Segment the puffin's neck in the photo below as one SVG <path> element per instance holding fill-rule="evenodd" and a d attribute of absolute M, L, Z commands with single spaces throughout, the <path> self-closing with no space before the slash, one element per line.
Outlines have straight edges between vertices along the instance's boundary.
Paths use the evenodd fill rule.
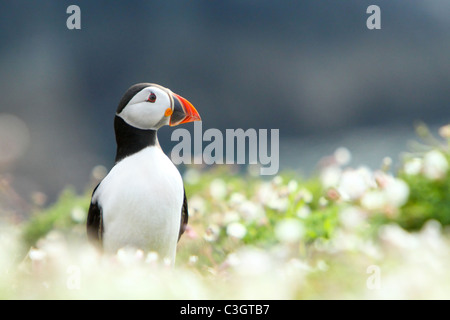
<path fill-rule="evenodd" d="M 138 152 L 147 147 L 152 146 L 158 146 L 157 130 L 145 130 L 136 128 L 129 125 L 120 117 L 116 115 L 114 121 L 115 134 L 117 146 L 117 149 L 115 161 L 116 163 L 128 156 Z"/>

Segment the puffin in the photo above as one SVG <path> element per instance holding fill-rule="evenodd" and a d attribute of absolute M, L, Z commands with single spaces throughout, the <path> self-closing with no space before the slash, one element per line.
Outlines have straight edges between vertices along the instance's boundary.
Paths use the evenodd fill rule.
<path fill-rule="evenodd" d="M 126 91 L 119 103 L 114 119 L 114 128 L 117 147 L 114 166 L 99 184 L 93 189 L 86 225 L 88 240 L 103 252 L 115 254 L 119 249 L 129 247 L 147 252 L 157 252 L 159 257 L 173 265 L 175 261 L 177 244 L 188 223 L 188 205 L 182 178 L 179 171 L 161 148 L 157 136 L 158 129 L 166 125 L 172 126 L 201 120 L 200 115 L 192 104 L 185 98 L 160 85 L 151 83 L 140 83 L 132 86 Z"/>

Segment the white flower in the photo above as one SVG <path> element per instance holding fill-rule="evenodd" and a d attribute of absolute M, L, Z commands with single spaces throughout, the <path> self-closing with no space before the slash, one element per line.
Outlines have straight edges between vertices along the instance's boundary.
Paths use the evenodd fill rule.
<path fill-rule="evenodd" d="M 449 165 L 444 155 L 440 152 L 436 150 L 433 150 L 425 154 L 424 158 L 423 171 L 425 176 L 430 179 L 435 180 L 443 178 L 446 175 Z"/>
<path fill-rule="evenodd" d="M 229 265 L 233 267 L 239 265 L 240 261 L 238 254 L 233 252 L 233 253 L 228 254 L 228 255 L 225 262 Z"/>
<path fill-rule="evenodd" d="M 91 174 L 93 178 L 97 181 L 99 181 L 103 180 L 106 176 L 108 172 L 107 168 L 101 165 L 96 165 L 92 170 Z"/>
<path fill-rule="evenodd" d="M 289 194 L 290 193 L 295 192 L 297 190 L 298 186 L 298 182 L 295 180 L 290 180 L 287 186 Z"/>
<path fill-rule="evenodd" d="M 444 126 L 439 129 L 439 134 L 444 138 L 450 138 L 450 124 Z"/>
<path fill-rule="evenodd" d="M 206 208 L 205 200 L 201 197 L 197 195 L 194 195 L 193 197 L 189 199 L 188 204 L 189 214 L 190 216 L 194 216 L 198 214 L 202 214 L 205 212 Z"/>
<path fill-rule="evenodd" d="M 289 203 L 289 201 L 287 198 L 283 198 L 273 197 L 267 204 L 268 207 L 275 210 L 282 212 L 286 211 L 288 207 Z"/>
<path fill-rule="evenodd" d="M 404 205 L 407 201 L 409 196 L 409 186 L 402 180 L 394 177 L 383 172 L 376 172 L 376 179 L 379 185 L 379 189 L 367 191 L 361 198 L 361 206 L 369 211 L 382 210 L 388 205 L 391 207 L 399 208 Z"/>
<path fill-rule="evenodd" d="M 228 210 L 230 211 L 226 211 L 224 215 L 223 213 L 223 223 L 225 224 L 229 224 L 233 222 L 236 222 L 240 220 L 240 216 L 238 212 L 234 210 Z"/>
<path fill-rule="evenodd" d="M 337 163 L 342 166 L 348 164 L 351 160 L 351 155 L 350 151 L 347 148 L 343 147 L 339 147 L 334 153 L 334 158 L 335 158 Z"/>
<path fill-rule="evenodd" d="M 225 182 L 221 179 L 217 178 L 211 182 L 209 190 L 212 197 L 216 199 L 224 199 L 227 193 L 227 186 Z"/>
<path fill-rule="evenodd" d="M 370 191 L 364 194 L 362 198 L 361 199 L 361 206 L 366 209 L 372 211 L 376 210 L 380 210 L 384 208 L 386 204 L 386 198 L 384 192 L 376 190 L 372 191 Z"/>
<path fill-rule="evenodd" d="M 168 257 L 165 257 L 163 260 L 163 264 L 165 267 L 169 267 L 172 266 L 172 259 Z"/>
<path fill-rule="evenodd" d="M 388 184 L 392 182 L 394 178 L 392 174 L 387 173 L 379 170 L 375 172 L 374 173 L 373 175 L 376 182 L 376 185 L 380 188 L 385 188 Z"/>
<path fill-rule="evenodd" d="M 189 264 L 193 265 L 193 264 L 197 263 L 198 259 L 198 256 L 196 255 L 191 255 L 189 258 Z"/>
<path fill-rule="evenodd" d="M 275 229 L 275 236 L 279 241 L 288 243 L 295 242 L 301 239 L 304 235 L 304 228 L 302 223 L 296 219 L 288 218 L 280 221 L 276 224 Z"/>
<path fill-rule="evenodd" d="M 286 271 L 288 275 L 292 275 L 293 276 L 298 275 L 298 272 L 308 272 L 312 271 L 312 269 L 310 265 L 305 261 L 303 261 L 297 258 L 291 258 L 285 265 L 286 269 L 284 270 Z"/>
<path fill-rule="evenodd" d="M 195 184 L 199 182 L 200 178 L 200 173 L 198 170 L 191 168 L 190 168 L 186 170 L 183 176 L 183 180 L 188 184 Z"/>
<path fill-rule="evenodd" d="M 321 171 L 320 176 L 320 180 L 323 187 L 326 188 L 337 187 L 338 184 L 342 174 L 342 170 L 340 167 L 336 166 L 328 166 Z"/>
<path fill-rule="evenodd" d="M 417 248 L 418 244 L 418 238 L 409 233 L 396 224 L 392 224 L 388 225 L 385 225 L 381 227 L 379 231 L 380 239 L 385 242 L 396 247 L 404 249 L 413 249 Z"/>
<path fill-rule="evenodd" d="M 322 196 L 322 197 L 319 198 L 319 203 L 318 201 L 319 206 L 323 207 L 327 206 L 329 202 L 326 198 Z"/>
<path fill-rule="evenodd" d="M 158 262 L 159 258 L 159 257 L 158 253 L 154 251 L 150 251 L 147 255 L 146 260 L 145 258 L 145 263 L 152 264 Z"/>
<path fill-rule="evenodd" d="M 239 274 L 243 276 L 257 276 L 269 273 L 273 270 L 273 258 L 267 253 L 261 250 L 247 248 L 243 248 L 237 253 L 232 256 L 229 255 L 230 266 L 231 264 Z"/>
<path fill-rule="evenodd" d="M 255 203 L 250 201 L 244 201 L 238 208 L 239 211 L 242 217 L 247 221 L 252 221 L 257 220 L 263 217 L 264 215 L 264 211 L 261 205 Z"/>
<path fill-rule="evenodd" d="M 310 207 L 307 205 L 303 205 L 298 209 L 296 213 L 297 217 L 302 218 L 306 218 L 310 215 L 311 211 Z"/>
<path fill-rule="evenodd" d="M 117 250 L 116 254 L 117 260 L 124 266 L 130 266 L 138 262 L 143 260 L 144 256 L 144 252 L 140 249 L 139 249 L 132 247 L 124 247 Z"/>
<path fill-rule="evenodd" d="M 79 207 L 74 207 L 71 211 L 71 216 L 72 220 L 79 223 L 84 221 L 85 218 L 87 214 L 85 210 L 83 208 Z"/>
<path fill-rule="evenodd" d="M 369 167 L 361 166 L 356 171 L 361 175 L 365 182 L 367 186 L 367 187 L 372 188 L 377 186 L 376 182 L 374 178 L 374 174 Z"/>
<path fill-rule="evenodd" d="M 404 166 L 404 170 L 407 175 L 416 175 L 420 173 L 422 169 L 423 162 L 422 159 L 418 158 L 413 158 L 405 163 Z"/>
<path fill-rule="evenodd" d="M 282 184 L 283 182 L 283 178 L 280 176 L 278 175 L 274 177 L 272 181 L 273 184 L 278 186 Z"/>
<path fill-rule="evenodd" d="M 281 212 L 286 210 L 288 206 L 289 202 L 288 198 L 280 195 L 277 189 L 273 183 L 262 183 L 259 188 L 257 192 L 257 198 L 261 204 L 268 206 L 270 208 Z M 283 179 L 280 177 L 278 177 L 279 179 Z"/>
<path fill-rule="evenodd" d="M 345 199 L 349 200 L 353 200 L 357 199 L 362 196 L 367 189 L 367 186 L 363 178 L 357 171 L 353 170 L 349 170 L 344 172 L 341 177 L 339 184 L 338 191 Z"/>
<path fill-rule="evenodd" d="M 422 228 L 420 232 L 420 238 L 428 247 L 436 252 L 440 253 L 447 252 L 447 245 L 445 241 L 445 237 L 442 236 L 442 227 L 439 221 L 433 220 L 429 220 Z"/>
<path fill-rule="evenodd" d="M 317 260 L 317 269 L 321 271 L 327 271 L 329 268 L 328 264 L 323 260 L 319 260 L 318 262 Z"/>
<path fill-rule="evenodd" d="M 246 235 L 247 231 L 246 227 L 242 224 L 238 222 L 235 222 L 231 223 L 227 226 L 226 231 L 228 235 L 236 238 L 241 239 Z"/>
<path fill-rule="evenodd" d="M 409 193 L 409 186 L 402 180 L 397 178 L 393 178 L 386 186 L 383 191 L 384 191 L 385 196 L 387 203 L 397 208 L 399 208 L 404 205 L 408 201 Z"/>
<path fill-rule="evenodd" d="M 311 203 L 311 202 L 313 199 L 313 195 L 310 191 L 305 188 L 301 188 L 303 189 L 300 189 L 297 195 L 297 196 L 299 199 L 303 199 L 305 203 Z"/>
<path fill-rule="evenodd" d="M 219 236 L 220 230 L 220 228 L 216 225 L 212 224 L 214 225 L 210 225 L 206 230 L 204 235 L 204 239 L 209 242 L 217 240 Z"/>
<path fill-rule="evenodd" d="M 355 200 L 360 198 L 366 191 L 370 187 L 374 186 L 373 176 L 370 170 L 364 167 L 362 167 L 356 170 L 348 170 L 343 173 L 339 182 L 338 190 L 344 200 Z"/>
<path fill-rule="evenodd" d="M 350 229 L 355 228 L 359 226 L 365 221 L 365 217 L 363 212 L 359 209 L 355 207 L 351 207 L 343 210 L 339 213 L 339 218 L 341 223 L 346 227 Z"/>
<path fill-rule="evenodd" d="M 29 258 L 33 261 L 43 261 L 46 257 L 47 256 L 46 252 L 40 249 L 32 248 L 31 248 L 28 254 Z"/>
<path fill-rule="evenodd" d="M 385 157 L 384 159 L 383 157 L 382 164 L 383 170 L 389 170 L 389 169 L 392 165 L 393 161 L 391 157 Z"/>
<path fill-rule="evenodd" d="M 272 185 L 272 184 L 265 182 L 260 185 L 257 191 L 257 197 L 260 203 L 265 204 L 269 201 L 269 199 L 273 198 L 273 197 L 276 192 L 275 188 Z"/>
<path fill-rule="evenodd" d="M 243 194 L 239 192 L 235 192 L 230 195 L 229 203 L 232 205 L 238 205 L 246 201 L 246 196 Z"/>

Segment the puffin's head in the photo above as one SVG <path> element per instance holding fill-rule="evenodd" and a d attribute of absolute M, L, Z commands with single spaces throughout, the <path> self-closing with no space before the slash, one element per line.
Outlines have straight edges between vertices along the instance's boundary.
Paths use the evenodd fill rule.
<path fill-rule="evenodd" d="M 146 83 L 140 83 L 129 88 L 122 98 L 117 109 L 116 116 L 120 117 L 128 124 L 139 129 L 148 130 L 156 130 L 165 125 L 173 126 L 184 123 L 201 120 L 200 116 L 195 108 L 189 101 L 166 88 L 156 84 Z"/>

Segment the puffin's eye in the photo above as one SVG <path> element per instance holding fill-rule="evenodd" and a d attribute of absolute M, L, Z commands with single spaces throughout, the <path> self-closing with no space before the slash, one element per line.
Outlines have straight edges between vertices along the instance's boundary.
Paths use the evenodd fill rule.
<path fill-rule="evenodd" d="M 156 100 L 156 95 L 152 92 L 147 100 L 149 102 L 154 103 Z"/>

